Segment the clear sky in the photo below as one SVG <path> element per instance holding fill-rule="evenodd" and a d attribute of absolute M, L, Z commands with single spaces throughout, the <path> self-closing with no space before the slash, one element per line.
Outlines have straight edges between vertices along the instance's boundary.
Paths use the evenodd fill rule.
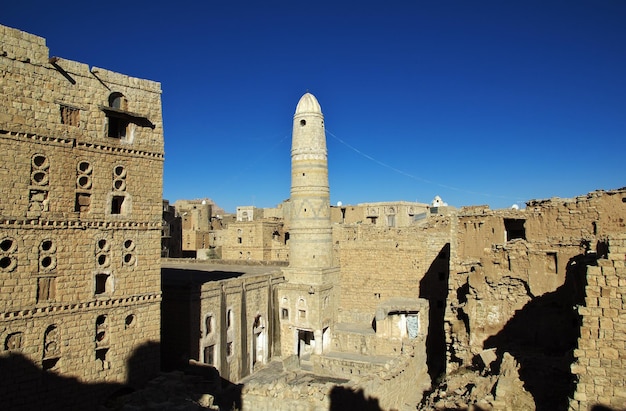
<path fill-rule="evenodd" d="M 209 197 L 231 213 L 240 204 L 271 208 L 289 197 L 291 121 L 299 98 L 308 90 L 318 98 L 326 118 L 331 203 L 353 204 L 378 201 L 431 201 L 436 194 L 453 206 L 487 204 L 496 209 L 533 199 L 571 197 L 599 189 L 626 187 L 626 6 L 625 0 L 503 1 L 460 0 L 350 1 L 147 1 L 65 2 L 22 0 L 5 2 L 0 8 L 0 23 L 45 37 L 51 55 L 161 82 L 165 141 L 164 198 L 171 200 Z"/>

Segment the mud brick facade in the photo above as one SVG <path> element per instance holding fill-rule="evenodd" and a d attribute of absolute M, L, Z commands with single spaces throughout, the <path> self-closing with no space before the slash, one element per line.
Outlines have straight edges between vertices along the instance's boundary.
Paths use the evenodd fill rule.
<path fill-rule="evenodd" d="M 576 375 L 578 382 L 569 408 L 576 411 L 589 409 L 592 405 L 599 404 L 616 409 L 626 409 L 626 403 L 626 234 L 608 238 L 608 253 L 593 266 L 587 267 L 584 305 L 579 306 L 578 311 L 582 317 L 582 325 L 574 355 L 576 359 L 570 370 Z"/>
<path fill-rule="evenodd" d="M 72 408 L 87 409 L 117 384 L 136 385 L 154 375 L 159 370 L 160 310 L 160 245 L 162 201 L 163 134 L 159 83 L 131 77 L 57 57 L 51 57 L 43 38 L 0 25 L 0 191 L 0 367 L 3 371 L 2 386 L 2 408 L 12 404 L 28 410 L 28 400 L 52 410 L 68 406 L 67 397 L 72 397 Z M 45 379 L 67 378 L 94 388 L 71 396 L 56 385 L 41 383 Z"/>

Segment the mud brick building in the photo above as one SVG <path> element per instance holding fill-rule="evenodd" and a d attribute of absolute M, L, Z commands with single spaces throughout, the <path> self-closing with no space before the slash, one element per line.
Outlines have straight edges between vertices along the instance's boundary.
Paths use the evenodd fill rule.
<path fill-rule="evenodd" d="M 159 370 L 160 310 L 160 249 L 162 198 L 163 136 L 160 83 L 131 77 L 57 57 L 51 57 L 43 38 L 0 25 L 0 191 L 0 362 L 2 407 L 27 409 L 34 404 L 50 409 L 72 408 L 85 409 L 119 384 L 134 385 L 152 376 Z M 64 393 L 72 384 L 56 384 L 62 378 L 87 388 Z"/>

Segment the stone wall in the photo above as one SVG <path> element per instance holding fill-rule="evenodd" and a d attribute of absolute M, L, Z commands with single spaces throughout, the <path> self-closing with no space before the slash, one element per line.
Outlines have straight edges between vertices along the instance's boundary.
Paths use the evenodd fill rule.
<path fill-rule="evenodd" d="M 46 384 L 34 384 L 31 380 L 39 369 L 61 378 L 73 378 L 78 384 L 114 383 L 137 385 L 159 370 L 160 256 L 163 137 L 159 83 L 130 77 L 59 58 L 48 59 L 48 50 L 42 38 L 0 25 L 0 86 L 3 96 L 0 103 L 0 223 L 0 368 L 9 369 L 21 362 L 31 364 L 3 380 L 3 406 L 41 404 L 37 394 L 46 395 Z M 104 385 L 74 400 L 87 408 L 108 391 Z M 60 399 L 68 386 L 54 389 Z"/>
<path fill-rule="evenodd" d="M 500 332 L 519 310 L 531 301 L 543 296 L 548 296 L 563 287 L 576 287 L 573 283 L 581 261 L 589 257 L 589 252 L 602 247 L 602 240 L 605 236 L 625 231 L 626 190 L 605 191 L 599 191 L 571 199 L 556 199 L 529 202 L 525 210 L 490 210 L 485 207 L 469 207 L 460 210 L 458 218 L 458 257 L 452 260 L 447 317 L 450 343 L 457 342 L 452 352 L 468 361 L 481 350 L 486 339 Z M 572 296 L 562 304 L 572 303 Z"/>
<path fill-rule="evenodd" d="M 626 232 L 626 189 L 599 191 L 571 199 L 554 199 L 528 202 L 525 210 L 490 210 L 485 207 L 473 207 L 461 209 L 458 217 L 457 256 L 452 258 L 445 322 L 448 373 L 474 363 L 484 349 L 496 349 L 499 357 L 508 351 L 520 365 L 520 376 L 526 390 L 531 393 L 539 409 L 556 409 L 566 406 L 574 380 L 569 368 L 579 331 L 579 316 L 573 307 L 584 303 L 585 268 L 606 252 L 605 237 Z"/>
<path fill-rule="evenodd" d="M 162 326 L 164 367 L 166 370 L 184 367 L 190 359 L 215 366 L 223 378 L 233 381 L 238 381 L 252 372 L 254 368 L 269 361 L 280 339 L 277 334 L 274 288 L 284 280 L 278 269 L 272 274 L 238 277 L 244 273 L 228 272 L 218 272 L 172 269 L 164 269 L 163 286 L 163 322 Z"/>
<path fill-rule="evenodd" d="M 224 240 L 222 248 L 222 259 L 226 260 L 278 262 L 288 262 L 289 251 L 287 243 L 289 234 L 285 229 L 282 221 L 255 220 L 256 221 L 240 222 L 231 223 L 224 231 Z"/>
<path fill-rule="evenodd" d="M 410 344 L 404 346 L 405 351 L 389 362 L 382 365 L 369 362 L 346 364 L 346 368 L 353 371 L 349 379 L 320 375 L 293 373 L 278 374 L 269 385 L 266 381 L 250 379 L 244 384 L 242 396 L 243 409 L 266 410 L 299 410 L 322 411 L 340 409 L 386 410 L 399 409 L 414 409 L 422 396 L 422 392 L 429 387 L 429 380 L 423 365 L 426 361 L 423 349 L 417 349 Z M 323 358 L 315 358 L 321 365 L 327 359 Z"/>
<path fill-rule="evenodd" d="M 381 229 L 376 227 L 361 225 L 346 225 L 342 227 L 335 226 L 334 242 L 338 243 L 339 263 L 341 270 L 341 283 L 340 322 L 370 322 L 379 304 L 387 299 L 394 297 L 429 297 L 426 288 L 447 290 L 449 252 L 453 223 L 448 217 L 433 217 L 421 224 L 398 229 Z M 445 304 L 445 294 L 442 299 L 438 300 L 442 308 Z"/>
<path fill-rule="evenodd" d="M 610 237 L 606 258 L 599 259 L 596 266 L 587 266 L 585 300 L 584 305 L 579 307 L 578 311 L 582 317 L 582 325 L 574 355 L 576 359 L 571 368 L 572 373 L 576 375 L 577 381 L 576 389 L 569 408 L 577 411 L 587 410 L 596 405 L 602 405 L 616 409 L 626 409 L 626 262 L 626 235 L 622 235 Z"/>

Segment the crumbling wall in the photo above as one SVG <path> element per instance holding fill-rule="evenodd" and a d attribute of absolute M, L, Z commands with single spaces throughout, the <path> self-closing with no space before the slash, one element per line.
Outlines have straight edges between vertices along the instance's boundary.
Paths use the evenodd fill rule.
<path fill-rule="evenodd" d="M 242 395 L 243 409 L 286 411 L 296 409 L 318 411 L 353 409 L 376 410 L 411 409 L 421 400 L 422 394 L 429 386 L 429 379 L 424 366 L 425 360 L 425 351 L 406 344 L 404 353 L 396 357 L 384 366 L 368 364 L 354 367 L 350 380 L 327 376 L 290 372 L 272 378 L 271 382 L 260 379 L 250 379 L 244 383 Z"/>
<path fill-rule="evenodd" d="M 564 407 L 570 394 L 573 377 L 569 370 L 572 360 L 571 353 L 580 329 L 578 315 L 572 307 L 582 303 L 585 283 L 584 267 L 606 252 L 603 237 L 625 231 L 626 203 L 626 190 L 620 189 L 606 192 L 600 191 L 570 199 L 556 199 L 528 202 L 526 210 L 489 210 L 483 207 L 474 207 L 460 210 L 458 224 L 458 258 L 452 261 L 445 321 L 447 352 L 447 372 L 452 372 L 459 367 L 469 366 L 476 361 L 476 356 L 484 349 L 495 348 L 499 356 L 509 351 L 520 364 L 520 376 L 525 388 L 532 394 L 539 410 Z"/>
<path fill-rule="evenodd" d="M 610 236 L 607 257 L 598 260 L 597 266 L 587 266 L 585 300 L 584 305 L 579 307 L 578 311 L 582 317 L 582 325 L 574 354 L 576 361 L 570 368 L 577 380 L 576 389 L 570 404 L 570 409 L 584 411 L 595 405 L 601 405 L 618 409 L 626 408 L 626 244 L 626 235 Z"/>

